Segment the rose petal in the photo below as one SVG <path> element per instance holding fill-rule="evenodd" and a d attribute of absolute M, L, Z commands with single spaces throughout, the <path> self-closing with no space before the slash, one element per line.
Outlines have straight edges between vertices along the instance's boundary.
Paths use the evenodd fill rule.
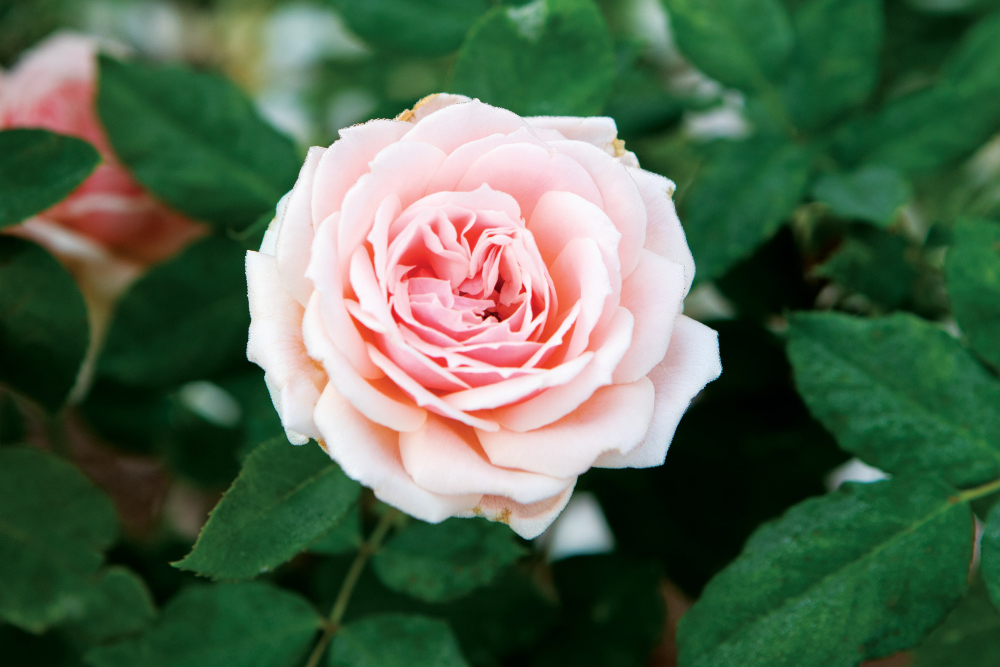
<path fill-rule="evenodd" d="M 431 416 L 419 430 L 400 435 L 400 452 L 404 468 L 416 483 L 429 491 L 449 495 L 472 494 L 477 493 L 510 497 L 517 502 L 527 504 L 550 498 L 573 486 L 575 478 L 563 479 L 495 466 L 488 460 L 471 428 L 455 422 Z"/>
<path fill-rule="evenodd" d="M 247 350 L 247 358 L 265 370 L 265 380 L 289 440 L 295 444 L 302 444 L 319 434 L 311 416 L 326 378 L 307 353 L 303 339 L 301 326 L 303 315 L 303 307 L 282 289 L 276 262 L 272 257 L 249 250 L 246 257 L 246 268 L 251 319 Z"/>
<path fill-rule="evenodd" d="M 554 497 L 528 505 L 524 505 L 502 496 L 484 495 L 478 504 L 472 511 L 459 515 L 467 517 L 481 516 L 493 521 L 506 524 L 524 539 L 533 539 L 542 533 L 564 509 L 570 499 L 573 489 L 568 487 L 566 490 Z"/>
<path fill-rule="evenodd" d="M 523 119 L 533 128 L 554 130 L 566 139 L 585 142 L 596 147 L 614 157 L 614 142 L 617 138 L 617 128 L 614 120 L 609 117 L 571 117 L 549 116 L 536 116 Z"/>
<path fill-rule="evenodd" d="M 529 220 L 539 198 L 548 191 L 559 190 L 574 193 L 599 206 L 604 205 L 600 192 L 589 173 L 572 158 L 534 144 L 519 143 L 502 145 L 484 154 L 471 164 L 456 186 L 457 190 L 473 190 L 486 183 L 493 189 L 508 193 L 518 201 L 523 216 Z"/>
<path fill-rule="evenodd" d="M 314 414 L 315 422 L 322 434 L 326 450 L 349 477 L 373 489 L 377 498 L 404 511 L 414 517 L 430 522 L 439 522 L 452 516 L 470 512 L 480 500 L 480 494 L 447 496 L 430 492 L 416 485 L 403 468 L 399 452 L 398 434 L 367 419 L 360 413 L 331 386 L 327 386 L 321 395 Z"/>
<path fill-rule="evenodd" d="M 632 382 L 645 375 L 665 357 L 668 348 L 674 323 L 682 309 L 687 283 L 682 266 L 648 250 L 643 250 L 636 270 L 624 281 L 620 305 L 630 311 L 635 319 L 631 346 L 616 368 L 612 377 L 614 384 Z"/>
<path fill-rule="evenodd" d="M 351 256 L 372 230 L 378 208 L 387 197 L 398 197 L 404 208 L 417 199 L 425 195 L 428 181 L 446 156 L 442 151 L 428 144 L 417 142 L 397 142 L 383 149 L 371 162 L 371 171 L 358 179 L 344 196 L 338 228 L 337 244 L 339 255 L 338 264 L 346 270 Z"/>
<path fill-rule="evenodd" d="M 579 141 L 559 141 L 549 143 L 556 150 L 571 157 L 589 173 L 600 192 L 603 203 L 602 209 L 622 235 L 620 243 L 616 245 L 623 277 L 627 277 L 635 268 L 646 238 L 647 214 L 643 198 L 628 171 L 621 163 L 595 147 Z"/>
<path fill-rule="evenodd" d="M 320 298 L 320 309 L 327 333 L 336 346 L 350 362 L 360 376 L 372 380 L 384 377 L 384 373 L 372 363 L 367 353 L 367 344 L 347 310 L 344 300 L 342 278 L 337 262 L 338 253 L 337 242 L 338 213 L 334 213 L 325 221 L 318 226 L 306 275 L 313 283 Z"/>
<path fill-rule="evenodd" d="M 403 111 L 396 119 L 412 123 L 418 122 L 428 115 L 446 107 L 452 105 L 471 101 L 471 98 L 463 95 L 443 93 L 429 95 L 423 98 L 416 103 L 412 110 Z"/>
<path fill-rule="evenodd" d="M 341 209 L 344 197 L 349 189 L 365 174 L 370 170 L 369 164 L 379 152 L 402 137 L 411 128 L 408 123 L 390 120 L 373 120 L 340 130 L 340 138 L 328 148 L 317 166 L 314 178 L 315 185 L 311 219 L 315 224 Z"/>
<path fill-rule="evenodd" d="M 609 450 L 630 451 L 639 445 L 647 431 L 654 412 L 654 385 L 647 377 L 630 384 L 605 386 L 596 391 L 570 414 L 551 424 L 528 432 L 516 432 L 504 429 L 496 432 L 476 432 L 482 446 L 493 465 L 525 470 L 555 477 L 573 477 L 581 474 L 591 467 L 598 456 Z"/>
<path fill-rule="evenodd" d="M 376 423 L 396 431 L 412 431 L 421 427 L 426 418 L 426 411 L 418 407 L 393 383 L 385 378 L 370 380 L 361 377 L 343 354 L 336 348 L 325 329 L 320 312 L 319 295 L 315 293 L 306 309 L 302 323 L 304 343 L 310 355 L 323 365 L 330 382 L 335 386 L 338 392 L 366 417 Z"/>
<path fill-rule="evenodd" d="M 275 246 L 278 270 L 285 290 L 304 306 L 308 301 L 313 289 L 311 281 L 305 275 L 311 252 L 311 246 L 314 239 L 313 226 L 304 222 L 310 219 L 314 178 L 317 167 L 325 152 L 323 148 L 314 147 L 309 149 L 305 162 L 283 208 L 281 219 L 277 224 L 277 236 Z M 294 221 L 290 224 L 283 224 L 286 219 Z"/>
<path fill-rule="evenodd" d="M 644 247 L 684 267 L 686 285 L 684 295 L 688 293 L 695 274 L 695 265 L 672 199 L 672 195 L 676 187 L 672 181 L 659 175 L 636 168 L 630 168 L 629 172 L 635 181 L 644 200 L 647 212 L 648 222 Z"/>
<path fill-rule="evenodd" d="M 416 123 L 403 138 L 402 142 L 421 142 L 435 146 L 446 153 L 450 153 L 460 146 L 491 134 L 509 134 L 528 125 L 521 117 L 510 111 L 482 103 L 478 99 L 446 106 L 428 114 Z"/>
<path fill-rule="evenodd" d="M 708 327 L 681 314 L 677 319 L 666 357 L 648 376 L 655 387 L 654 413 L 651 422 L 640 446 L 627 453 L 608 451 L 595 461 L 595 467 L 617 468 L 626 467 L 639 468 L 657 466 L 663 464 L 676 427 L 692 400 L 707 383 L 717 378 L 721 373 L 717 333 Z"/>
<path fill-rule="evenodd" d="M 600 387 L 611 383 L 612 372 L 627 351 L 632 339 L 633 317 L 626 309 L 618 307 L 616 311 L 607 334 L 591 360 L 572 382 L 550 388 L 533 397 L 516 404 L 498 408 L 493 411 L 493 417 L 502 428 L 518 432 L 532 431 L 554 422 L 569 414 L 584 402 Z"/>

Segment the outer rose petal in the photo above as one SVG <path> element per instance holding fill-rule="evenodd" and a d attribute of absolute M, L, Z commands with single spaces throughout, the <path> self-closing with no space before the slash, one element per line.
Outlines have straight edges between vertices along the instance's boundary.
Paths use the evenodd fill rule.
<path fill-rule="evenodd" d="M 483 496 L 478 505 L 470 512 L 458 515 L 465 517 L 482 516 L 494 521 L 507 524 L 524 539 L 532 539 L 541 534 L 563 510 L 571 497 L 573 488 L 568 488 L 559 495 L 549 499 L 528 505 L 523 505 L 503 496 Z"/>
<path fill-rule="evenodd" d="M 683 266 L 686 280 L 685 297 L 695 276 L 695 265 L 671 196 L 677 187 L 667 178 L 637 168 L 628 170 L 638 187 L 646 206 L 648 217 L 645 248 L 663 256 Z"/>
<path fill-rule="evenodd" d="M 617 468 L 626 467 L 641 468 L 662 465 L 677 425 L 692 400 L 706 384 L 719 377 L 722 371 L 718 345 L 718 334 L 708 327 L 681 314 L 677 319 L 666 358 L 652 370 L 649 376 L 655 387 L 654 413 L 649 427 L 640 446 L 630 452 L 624 453 L 609 451 L 596 460 L 595 467 Z"/>
<path fill-rule="evenodd" d="M 312 292 L 312 283 L 305 275 L 311 253 L 311 247 L 315 236 L 313 226 L 304 224 L 283 224 L 285 219 L 309 219 L 315 173 L 326 149 L 312 147 L 309 151 L 295 185 L 283 203 L 282 210 L 275 220 L 275 255 L 279 273 L 284 289 L 295 297 L 302 306 L 306 305 Z"/>
<path fill-rule="evenodd" d="M 319 432 L 311 417 L 326 378 L 306 351 L 302 335 L 303 307 L 282 289 L 274 257 L 250 251 L 246 258 L 248 293 L 251 315 L 247 352 L 248 359 L 265 369 L 265 380 L 289 440 L 295 444 L 304 444 L 310 438 L 319 437 Z"/>
<path fill-rule="evenodd" d="M 495 465 L 525 470 L 556 477 L 573 477 L 584 473 L 602 453 L 610 450 L 629 451 L 638 446 L 646 433 L 654 412 L 654 388 L 651 381 L 645 377 L 631 384 L 606 386 L 599 389 L 574 411 L 558 421 L 541 428 L 521 433 L 505 430 L 494 433 L 476 432 L 489 458 Z"/>
<path fill-rule="evenodd" d="M 479 501 L 482 494 L 455 495 L 451 496 L 432 493 L 416 485 L 403 468 L 399 452 L 398 433 L 377 425 L 365 418 L 331 386 L 327 386 L 316 407 L 315 420 L 324 438 L 325 447 L 329 454 L 342 468 L 348 476 L 371 488 L 379 499 L 423 520 L 436 523 L 455 515 L 469 514 Z"/>
<path fill-rule="evenodd" d="M 503 496 L 524 504 L 539 502 L 560 494 L 575 484 L 575 477 L 562 478 L 494 466 L 483 451 L 472 428 L 432 415 L 420 430 L 400 435 L 400 450 L 404 467 L 417 484 L 428 490 L 449 495 L 476 493 Z"/>
<path fill-rule="evenodd" d="M 625 282 L 622 289 L 621 306 L 629 310 L 635 319 L 632 341 L 628 351 L 615 369 L 611 380 L 616 383 L 627 383 L 647 375 L 654 366 L 664 359 L 670 342 L 673 325 L 682 308 L 687 285 L 683 267 L 648 250 L 643 250 L 638 266 Z"/>

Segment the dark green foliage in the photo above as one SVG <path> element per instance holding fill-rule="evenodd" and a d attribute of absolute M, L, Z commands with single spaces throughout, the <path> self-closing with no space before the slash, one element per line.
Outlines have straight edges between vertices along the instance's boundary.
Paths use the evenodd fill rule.
<path fill-rule="evenodd" d="M 812 413 L 836 436 L 840 445 L 871 464 L 894 473 L 936 473 L 957 486 L 972 486 L 1000 477 L 1000 383 L 982 367 L 949 334 L 908 314 L 878 319 L 864 319 L 832 314 L 801 314 L 792 319 L 789 350 L 797 385 Z"/>
<path fill-rule="evenodd" d="M 473 28 L 460 52 L 451 83 L 451 91 L 479 98 L 488 103 L 507 108 L 524 115 L 593 115 L 601 110 L 614 76 L 614 57 L 611 40 L 601 15 L 591 0 L 536 0 L 515 8 L 495 7 Z"/>
<path fill-rule="evenodd" d="M 955 316 L 973 350 L 996 368 L 1000 368 L 1000 224 L 992 221 L 976 220 L 961 220 L 954 227 L 954 244 L 948 252 L 946 267 L 949 293 Z"/>
<path fill-rule="evenodd" d="M 972 585 L 968 594 L 940 625 L 912 653 L 912 667 L 992 667 L 1000 650 L 1000 615 L 990 601 L 982 581 L 977 579 Z"/>
<path fill-rule="evenodd" d="M 902 478 L 868 485 L 848 485 L 836 493 L 797 505 L 780 519 L 762 526 L 748 541 L 741 556 L 714 579 L 679 625 L 680 665 L 691 667 L 741 665 L 746 667 L 798 665 L 855 664 L 864 659 L 884 657 L 915 643 L 941 620 L 966 591 L 968 566 L 972 553 L 972 516 L 967 505 L 956 500 L 950 487 L 929 477 L 919 481 Z"/>
<path fill-rule="evenodd" d="M 350 479 L 314 443 L 296 447 L 280 436 L 261 444 L 247 457 L 239 477 L 213 512 L 192 552 L 176 565 L 216 579 L 242 579 L 254 577 L 281 564 L 303 550 L 337 523 L 356 500 L 360 487 Z"/>
<path fill-rule="evenodd" d="M 72 465 L 50 454 L 26 448 L 0 448 L 0 563 L 0 618 L 21 628 L 37 633 L 57 623 L 83 618 L 92 602 L 103 552 L 114 540 L 116 533 L 115 512 L 109 500 Z"/>
<path fill-rule="evenodd" d="M 723 142 L 718 145 L 700 178 L 681 201 L 682 220 L 692 252 L 698 260 L 696 277 L 701 281 L 716 278 L 772 236 L 792 212 L 802 196 L 807 184 L 809 161 L 809 153 L 800 146 L 767 138 L 742 142 Z"/>
<path fill-rule="evenodd" d="M 178 595 L 165 607 L 154 625 L 139 637 L 103 648 L 92 649 L 86 656 L 86 663 L 92 667 L 132 667 L 139 664 L 149 667 L 220 667 L 236 665 L 243 667 L 290 667 L 300 665 L 321 622 L 306 600 L 290 592 L 262 583 L 243 583 L 208 586 L 191 586 Z"/>
<path fill-rule="evenodd" d="M 331 0 L 352 31 L 374 46 L 418 56 L 439 56 L 455 52 L 462 43 L 468 30 L 492 5 L 486 0 L 374 0 L 363 2 L 354 2 L 350 0 Z"/>
<path fill-rule="evenodd" d="M 89 327 L 84 300 L 72 278 L 63 266 L 44 249 L 32 242 L 8 236 L 0 236 L 0 285 L 12 287 L 0 292 L 0 381 L 35 400 L 53 412 L 61 406 L 74 384 L 89 342 Z"/>
<path fill-rule="evenodd" d="M 465 667 L 467 664 L 447 623 L 431 618 L 393 614 L 372 616 L 345 626 L 335 639 L 326 664 L 330 667 L 409 667 L 413 665 L 432 665 L 436 667 Z"/>
<path fill-rule="evenodd" d="M 68 195 L 89 176 L 100 161 L 100 157 L 94 148 L 82 140 L 37 129 L 11 129 L 0 131 L 0 228 L 15 224 L 59 202 Z"/>
<path fill-rule="evenodd" d="M 420 522 L 408 525 L 387 543 L 374 557 L 374 569 L 384 584 L 390 588 L 429 602 L 443 602 L 456 599 L 483 585 L 490 583 L 502 569 L 525 553 L 505 526 L 481 520 L 451 519 L 436 526 Z"/>
<path fill-rule="evenodd" d="M 224 78 L 179 67 L 159 67 L 101 57 L 98 109 L 116 153 L 142 184 L 168 204 L 193 217 L 223 227 L 244 228 L 269 209 L 292 187 L 301 161 L 290 141 L 262 120 L 244 94 Z"/>
<path fill-rule="evenodd" d="M 245 358 L 246 334 L 249 324 L 245 279 L 243 273 L 244 251 L 226 239 L 210 237 L 194 243 L 174 258 L 149 270 L 122 296 L 115 310 L 98 365 L 99 374 L 120 383 L 143 387 L 165 386 L 206 377 L 241 365 Z M 198 346 L 190 343 L 195 339 L 199 340 Z"/>

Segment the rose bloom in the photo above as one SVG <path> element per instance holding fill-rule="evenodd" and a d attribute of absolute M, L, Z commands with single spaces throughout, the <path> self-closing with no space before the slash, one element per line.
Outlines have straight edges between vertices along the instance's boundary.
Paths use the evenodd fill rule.
<path fill-rule="evenodd" d="M 566 505 L 578 476 L 591 467 L 648 467 L 662 464 L 675 428 L 693 397 L 721 372 L 716 332 L 680 313 L 694 274 L 693 261 L 672 202 L 673 182 L 639 168 L 634 155 L 625 151 L 611 118 L 525 117 L 464 97 L 437 94 L 393 120 L 377 120 L 343 130 L 334 145 L 310 151 L 294 188 L 283 200 L 258 252 L 248 252 L 247 271 L 251 316 L 248 357 L 260 366 L 290 442 L 301 444 L 314 437 L 349 476 L 372 488 L 379 499 L 431 523 L 453 516 L 482 516 L 507 523 L 526 539 L 540 534 Z"/>
<path fill-rule="evenodd" d="M 72 396 L 77 398 L 86 391 L 93 369 L 93 364 L 115 301 L 145 267 L 173 255 L 204 231 L 203 227 L 161 204 L 148 194 L 115 158 L 96 112 L 97 55 L 100 44 L 90 37 L 69 33 L 56 34 L 25 54 L 9 73 L 0 72 L 0 130 L 15 128 L 39 128 L 84 139 L 98 149 L 103 162 L 68 198 L 17 226 L 4 231 L 32 240 L 47 248 L 73 275 L 87 303 L 92 342 Z"/>

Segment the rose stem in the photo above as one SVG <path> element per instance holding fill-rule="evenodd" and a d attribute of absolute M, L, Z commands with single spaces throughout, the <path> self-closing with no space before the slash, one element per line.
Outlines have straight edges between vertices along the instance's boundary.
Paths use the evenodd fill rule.
<path fill-rule="evenodd" d="M 389 507 L 383 514 L 368 539 L 362 543 L 356 556 L 341 586 L 324 628 L 323 634 L 309 657 L 306 667 L 317 667 L 329 643 L 334 635 L 339 629 L 339 625 L 345 612 L 354 589 L 369 558 L 377 552 L 399 514 L 397 509 Z"/>

